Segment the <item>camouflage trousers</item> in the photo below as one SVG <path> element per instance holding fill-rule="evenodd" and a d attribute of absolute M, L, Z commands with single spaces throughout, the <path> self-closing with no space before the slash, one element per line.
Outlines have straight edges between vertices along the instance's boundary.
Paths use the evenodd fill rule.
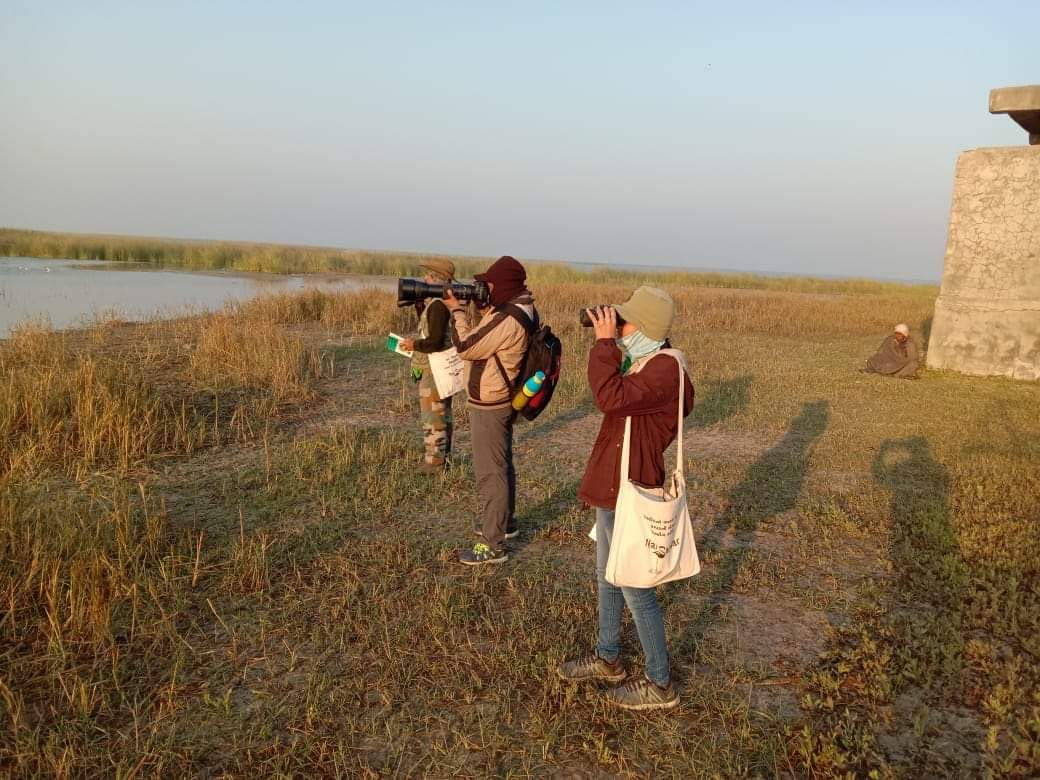
<path fill-rule="evenodd" d="M 424 372 L 419 384 L 420 414 L 424 437 L 425 462 L 436 465 L 443 464 L 450 454 L 452 441 L 453 425 L 452 396 L 442 400 L 438 394 L 432 373 L 428 367 Z"/>

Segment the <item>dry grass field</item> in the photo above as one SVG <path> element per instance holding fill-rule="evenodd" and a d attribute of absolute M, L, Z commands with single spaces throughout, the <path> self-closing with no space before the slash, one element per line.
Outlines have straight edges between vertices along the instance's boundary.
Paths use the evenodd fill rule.
<path fill-rule="evenodd" d="M 591 648 L 595 634 L 594 550 L 585 535 L 592 518 L 574 496 L 599 421 L 583 379 L 590 333 L 576 326 L 579 306 L 622 299 L 639 281 L 636 276 L 578 277 L 558 269 L 532 274 L 538 306 L 565 341 L 565 380 L 546 415 L 517 429 L 520 536 L 506 565 L 475 571 L 454 563 L 455 549 L 470 542 L 475 503 L 465 414 L 459 405 L 456 465 L 440 477 L 421 477 L 417 400 L 404 360 L 383 350 L 381 336 L 411 325 L 387 293 L 306 293 L 240 304 L 218 314 L 137 325 L 108 321 L 68 334 L 25 326 L 0 347 L 0 771 L 14 776 L 682 777 L 1034 777 L 1040 774 L 1040 386 L 927 371 L 916 383 L 860 374 L 857 369 L 895 322 L 907 320 L 921 342 L 936 289 L 875 284 L 692 286 L 697 278 L 658 277 L 680 304 L 675 344 L 689 356 L 699 397 L 685 428 L 690 494 L 704 567 L 699 577 L 662 588 L 669 644 L 683 704 L 669 715 L 636 715 L 607 708 L 595 689 L 566 686 L 552 672 L 560 658 Z M 637 662 L 638 642 L 628 622 L 624 647 Z"/>

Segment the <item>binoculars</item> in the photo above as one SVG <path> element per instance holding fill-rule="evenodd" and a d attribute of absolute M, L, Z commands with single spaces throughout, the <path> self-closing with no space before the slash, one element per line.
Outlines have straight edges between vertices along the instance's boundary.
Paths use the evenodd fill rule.
<path fill-rule="evenodd" d="M 475 281 L 471 283 L 429 284 L 422 279 L 410 278 L 398 278 L 398 295 L 397 306 L 403 307 L 428 298 L 442 298 L 449 289 L 459 301 L 467 301 L 472 300 L 482 307 L 487 305 L 490 298 L 490 290 L 487 283 L 483 281 Z"/>
<path fill-rule="evenodd" d="M 602 304 L 604 305 L 595 306 L 581 309 L 579 313 L 579 321 L 582 327 L 592 327 L 593 323 L 589 315 L 588 308 L 596 309 L 601 307 L 606 308 L 614 308 L 608 304 Z M 625 320 L 621 316 L 615 309 L 616 322 L 619 327 L 625 324 Z"/>

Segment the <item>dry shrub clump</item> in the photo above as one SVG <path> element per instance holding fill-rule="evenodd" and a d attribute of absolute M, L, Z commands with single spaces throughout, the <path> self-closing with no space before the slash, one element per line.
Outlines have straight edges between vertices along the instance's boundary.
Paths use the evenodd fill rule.
<path fill-rule="evenodd" d="M 133 615 L 141 606 L 132 602 L 145 594 L 135 593 L 133 586 L 144 564 L 155 562 L 164 553 L 167 540 L 162 507 L 146 495 L 144 487 L 116 484 L 107 487 L 103 496 L 87 492 L 47 494 L 46 489 L 12 481 L 0 481 L 0 601 L 14 606 L 2 628 L 8 640 L 41 641 L 59 651 L 91 654 L 111 647 L 119 631 L 134 631 Z"/>
<path fill-rule="evenodd" d="M 0 440 L 5 444 L 0 451 L 0 474 L 33 474 L 52 464 L 76 474 L 101 466 L 112 466 L 123 470 L 148 453 L 170 450 L 191 450 L 200 436 L 192 421 L 169 401 L 152 392 L 144 375 L 132 360 L 68 350 L 63 335 L 36 328 L 16 332 L 8 342 L 0 346 Z"/>
<path fill-rule="evenodd" d="M 37 325 L 17 329 L 0 347 L 0 475 L 33 475 L 49 469 L 80 478 L 89 471 L 112 467 L 124 473 L 136 463 L 155 455 L 187 455 L 204 445 L 251 438 L 266 428 L 280 404 L 310 397 L 323 368 L 319 352 L 270 322 L 217 315 L 139 326 L 128 340 L 119 342 L 111 325 L 74 337 Z"/>
<path fill-rule="evenodd" d="M 0 478 L 0 696 L 0 765 L 13 776 L 65 777 L 82 774 L 108 774 L 122 749 L 117 738 L 109 750 L 98 746 L 98 736 L 126 717 L 159 721 L 172 711 L 170 698 L 177 689 L 178 654 L 186 650 L 178 615 L 199 575 L 199 561 L 191 538 L 171 531 L 162 501 L 151 496 L 143 486 L 118 481 L 72 491 Z M 154 674 L 169 662 L 171 674 L 164 688 Z M 155 738 L 154 732 L 136 735 L 146 743 Z"/>
<path fill-rule="evenodd" d="M 315 379 L 321 376 L 322 368 L 319 355 L 316 350 L 306 347 L 301 340 L 285 333 L 271 320 L 260 318 L 248 318 L 241 320 L 225 313 L 202 319 L 198 326 L 195 347 L 189 358 L 189 374 L 193 382 L 199 386 L 222 387 L 267 388 L 277 401 L 309 395 Z"/>
<path fill-rule="evenodd" d="M 314 289 L 301 292 L 266 295 L 248 301 L 229 304 L 228 313 L 250 322 L 262 322 L 284 325 L 299 325 L 307 323 L 317 323 L 330 330 L 345 331 L 351 335 L 384 335 L 391 331 L 400 332 L 408 329 L 415 319 L 410 316 L 411 309 L 397 308 L 394 294 L 381 290 L 374 289 L 355 292 L 330 292 Z"/>

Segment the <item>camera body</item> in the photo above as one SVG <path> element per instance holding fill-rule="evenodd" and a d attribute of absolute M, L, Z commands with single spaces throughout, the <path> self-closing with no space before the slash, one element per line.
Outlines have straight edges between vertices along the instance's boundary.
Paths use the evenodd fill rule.
<path fill-rule="evenodd" d="M 593 323 L 589 315 L 588 308 L 596 309 L 601 306 L 604 308 L 614 308 L 609 305 L 605 304 L 604 305 L 582 308 L 579 313 L 579 321 L 582 327 L 592 327 Z M 618 327 L 624 326 L 625 321 L 615 309 L 616 322 Z"/>
<path fill-rule="evenodd" d="M 427 283 L 423 279 L 411 278 L 398 278 L 398 295 L 397 306 L 402 307 L 407 306 L 428 298 L 442 298 L 449 289 L 456 298 L 461 301 L 473 300 L 481 307 L 486 306 L 490 299 L 490 290 L 486 281 L 475 281 L 471 284 L 463 283 Z"/>

